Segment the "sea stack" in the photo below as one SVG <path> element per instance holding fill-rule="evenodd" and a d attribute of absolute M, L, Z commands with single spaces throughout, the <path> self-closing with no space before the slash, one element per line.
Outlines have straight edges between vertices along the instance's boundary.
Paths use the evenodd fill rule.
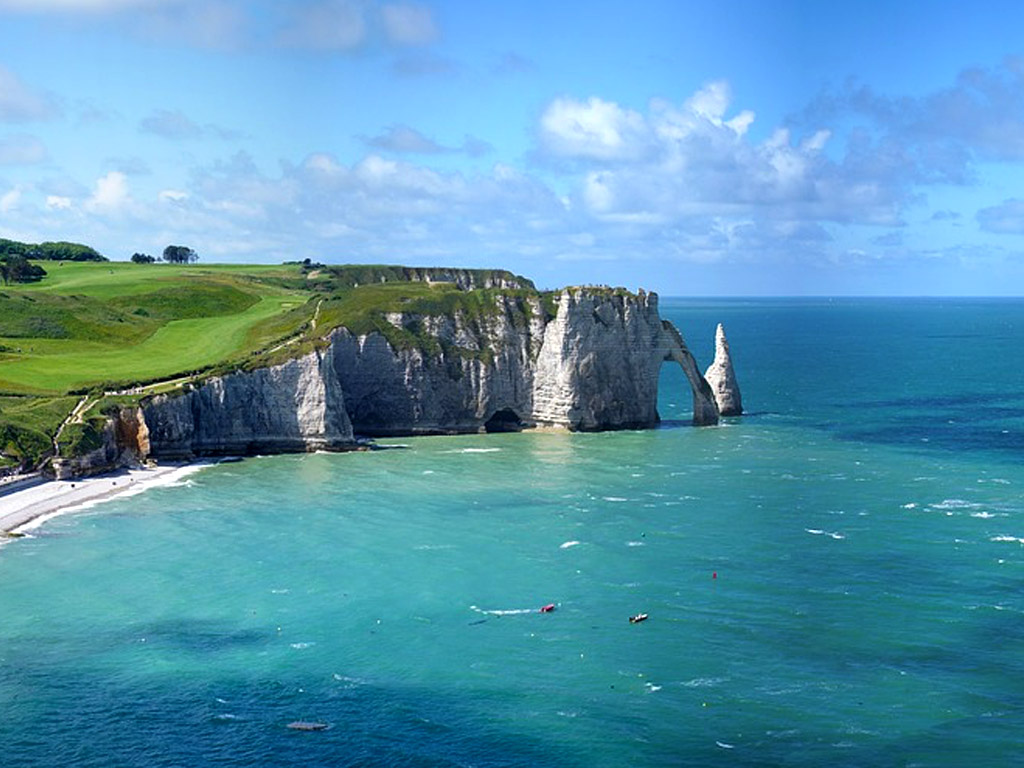
<path fill-rule="evenodd" d="M 714 361 L 708 368 L 705 374 L 705 378 L 713 391 L 721 416 L 739 416 L 742 412 L 742 405 L 740 392 L 731 360 L 728 341 L 722 324 L 718 324 L 716 331 L 716 349 Z"/>

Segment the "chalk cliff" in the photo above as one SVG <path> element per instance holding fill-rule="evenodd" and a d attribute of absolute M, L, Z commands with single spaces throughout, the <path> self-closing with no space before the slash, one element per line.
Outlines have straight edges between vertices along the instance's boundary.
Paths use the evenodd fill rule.
<path fill-rule="evenodd" d="M 322 348 L 278 365 L 212 377 L 185 391 L 144 398 L 138 406 L 121 408 L 105 426 L 101 450 L 65 463 L 65 473 L 148 458 L 191 458 L 195 456 L 350 449 L 357 446 L 355 435 L 382 436 L 514 430 L 534 426 L 559 427 L 574 431 L 651 427 L 656 424 L 659 374 L 663 361 L 678 362 L 692 392 L 695 425 L 717 424 L 720 406 L 733 402 L 716 397 L 675 326 L 659 317 L 657 294 L 597 288 L 570 288 L 547 301 L 534 291 L 495 292 L 487 302 L 450 311 L 386 313 L 386 326 L 361 335 L 339 326 L 320 342 Z M 738 407 L 738 390 L 729 364 L 731 387 Z"/>
<path fill-rule="evenodd" d="M 538 299 L 499 298 L 492 312 L 472 320 L 460 314 L 428 318 L 395 313 L 387 318 L 394 326 L 425 328 L 441 347 L 432 353 L 418 348 L 395 348 L 380 331 L 357 336 L 342 328 L 331 337 L 336 368 L 355 433 L 371 436 L 491 431 L 527 426 L 556 426 L 576 431 L 650 427 L 658 422 L 657 405 L 658 377 L 663 360 L 679 361 L 694 391 L 694 422 L 701 425 L 717 423 L 718 412 L 711 392 L 676 329 L 660 319 L 656 293 L 631 294 L 603 289 L 574 288 L 563 290 L 557 298 L 554 316 L 548 318 Z"/>
<path fill-rule="evenodd" d="M 718 324 L 716 331 L 716 350 L 714 360 L 705 373 L 705 378 L 712 390 L 720 412 L 724 416 L 736 416 L 742 414 L 742 404 L 740 392 L 733 367 L 727 338 L 722 324 Z"/>
<path fill-rule="evenodd" d="M 354 441 L 340 386 L 334 372 L 333 352 L 329 347 L 324 353 L 315 351 L 276 366 L 212 378 L 182 395 L 160 395 L 144 402 L 141 409 L 147 427 L 151 456 L 185 458 L 202 455 L 297 452 L 351 447 Z"/>

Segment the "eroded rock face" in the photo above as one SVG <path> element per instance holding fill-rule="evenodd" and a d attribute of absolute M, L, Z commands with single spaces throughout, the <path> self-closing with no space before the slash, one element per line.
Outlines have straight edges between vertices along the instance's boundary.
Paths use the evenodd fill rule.
<path fill-rule="evenodd" d="M 422 317 L 395 313 L 387 319 L 397 327 L 422 327 L 428 336 L 438 341 L 440 349 L 431 354 L 417 348 L 395 349 L 380 332 L 357 336 L 344 329 L 333 332 L 331 339 L 336 374 L 341 384 L 348 413 L 356 433 L 371 436 L 460 433 L 481 431 L 496 414 L 511 411 L 524 426 L 530 424 L 533 403 L 532 382 L 533 361 L 544 338 L 544 316 L 539 301 L 531 298 L 526 306 L 519 306 L 511 299 L 501 297 L 493 313 L 471 319 L 461 316 Z"/>
<path fill-rule="evenodd" d="M 658 376 L 662 360 L 663 334 L 656 293 L 631 296 L 589 292 L 585 289 L 566 289 L 559 297 L 557 316 L 545 327 L 544 340 L 533 370 L 533 418 L 538 424 L 563 427 L 573 430 L 593 430 L 649 427 L 658 422 L 657 395 Z"/>
<path fill-rule="evenodd" d="M 704 376 L 712 390 L 720 412 L 724 416 L 736 416 L 742 414 L 742 404 L 740 392 L 731 359 L 728 341 L 722 324 L 718 324 L 716 331 L 716 351 L 714 360 L 705 373 Z"/>
<path fill-rule="evenodd" d="M 494 309 L 466 315 L 416 316 L 395 311 L 385 319 L 403 332 L 396 339 L 418 338 L 424 347 L 395 348 L 380 331 L 358 336 L 343 328 L 333 331 L 323 349 L 275 366 L 210 378 L 192 390 L 148 398 L 139 408 L 123 408 L 104 431 L 104 448 L 79 462 L 85 467 L 115 466 L 152 457 L 170 459 L 197 456 L 351 449 L 357 444 L 354 435 L 386 436 L 511 430 L 539 425 L 578 430 L 641 428 L 656 425 L 659 372 L 664 361 L 678 362 L 693 394 L 694 424 L 717 424 L 720 406 L 738 413 L 739 395 L 721 328 L 719 350 L 725 349 L 724 390 L 708 385 L 678 330 L 658 315 L 658 295 L 573 287 L 558 294 L 553 318 L 536 297 L 497 296 Z M 721 368 L 718 355 L 708 374 Z"/>
<path fill-rule="evenodd" d="M 280 365 L 213 378 L 194 390 L 181 395 L 156 396 L 142 406 L 152 457 L 188 458 L 192 456 L 311 451 L 321 449 L 342 449 L 354 445 L 352 429 L 345 409 L 342 391 L 334 371 L 332 350 L 313 352 Z"/>

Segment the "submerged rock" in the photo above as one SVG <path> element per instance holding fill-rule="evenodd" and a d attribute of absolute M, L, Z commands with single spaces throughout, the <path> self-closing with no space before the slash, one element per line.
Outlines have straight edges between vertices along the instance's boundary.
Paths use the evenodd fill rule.
<path fill-rule="evenodd" d="M 742 413 L 741 395 L 731 360 L 728 341 L 722 324 L 719 323 L 716 330 L 716 350 L 714 360 L 705 373 L 704 377 L 712 389 L 720 414 L 724 416 L 736 416 Z"/>

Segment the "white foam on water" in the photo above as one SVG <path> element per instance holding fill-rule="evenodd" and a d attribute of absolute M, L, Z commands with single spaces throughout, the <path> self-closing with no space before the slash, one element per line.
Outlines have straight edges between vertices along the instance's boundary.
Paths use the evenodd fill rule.
<path fill-rule="evenodd" d="M 435 470 L 423 470 L 422 473 L 424 475 L 430 475 L 435 474 Z"/>
<path fill-rule="evenodd" d="M 726 749 L 734 749 L 735 745 L 730 744 L 715 740 L 716 745 L 721 748 Z"/>
<path fill-rule="evenodd" d="M 917 508 L 917 504 L 913 502 L 909 502 L 900 506 L 903 509 L 913 509 Z"/>
<path fill-rule="evenodd" d="M 488 453 L 500 452 L 503 449 L 496 447 L 490 447 L 486 448 L 466 448 L 444 452 L 447 453 L 460 453 L 465 454 Z"/>
<path fill-rule="evenodd" d="M 980 512 L 973 512 L 970 516 L 974 518 L 987 519 L 993 518 L 999 516 L 1006 516 L 1005 514 L 999 515 L 985 511 Z"/>
<path fill-rule="evenodd" d="M 1024 545 L 1024 537 L 1017 537 L 1006 535 L 998 535 L 1000 536 L 991 537 L 989 541 L 996 542 L 1016 542 Z"/>
<path fill-rule="evenodd" d="M 646 689 L 650 693 L 656 692 L 662 690 L 663 686 L 657 685 L 646 681 L 645 685 Z"/>
<path fill-rule="evenodd" d="M 539 612 L 539 608 L 525 608 L 503 609 L 481 609 L 474 605 L 470 605 L 470 609 L 478 613 L 497 616 L 517 615 L 530 614 Z"/>
<path fill-rule="evenodd" d="M 805 531 L 813 535 L 823 535 L 828 536 L 834 539 L 839 540 L 845 539 L 845 535 L 837 532 L 829 532 L 824 530 L 818 529 L 805 529 Z"/>
<path fill-rule="evenodd" d="M 577 540 L 570 540 L 572 541 L 567 541 L 560 544 L 559 549 L 568 549 L 579 545 L 581 542 Z"/>
<path fill-rule="evenodd" d="M 421 551 L 433 551 L 454 549 L 456 545 L 450 544 L 438 544 L 436 545 L 426 544 L 424 545 L 419 545 L 414 547 L 414 550 Z"/>
<path fill-rule="evenodd" d="M 281 589 L 271 589 L 271 594 L 288 594 L 291 590 L 287 588 L 283 588 Z"/>
<path fill-rule="evenodd" d="M 290 643 L 290 647 L 294 649 L 301 650 L 309 648 L 317 644 L 314 642 L 298 642 L 294 643 Z"/>
<path fill-rule="evenodd" d="M 609 502 L 626 502 L 630 500 L 627 498 L 621 497 L 607 496 L 603 496 L 602 499 Z"/>
<path fill-rule="evenodd" d="M 682 687 L 693 688 L 715 687 L 727 680 L 727 678 L 715 677 L 717 678 L 697 678 L 681 683 Z"/>
<path fill-rule="evenodd" d="M 627 547 L 642 547 L 646 546 L 646 542 L 641 541 L 637 540 L 632 540 L 627 542 Z"/>
<path fill-rule="evenodd" d="M 928 505 L 932 509 L 945 511 L 948 510 L 975 509 L 983 506 L 982 504 L 961 499 L 945 499 L 941 502 Z"/>

